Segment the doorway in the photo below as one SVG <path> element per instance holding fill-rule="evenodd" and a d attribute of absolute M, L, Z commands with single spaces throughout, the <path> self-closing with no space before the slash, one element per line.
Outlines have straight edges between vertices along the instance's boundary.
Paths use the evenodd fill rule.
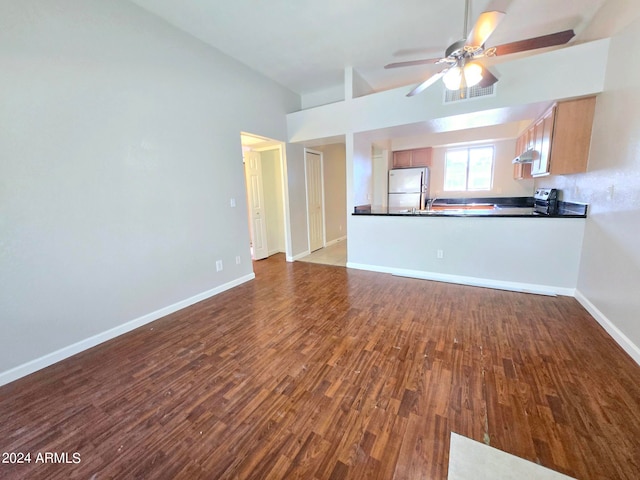
<path fill-rule="evenodd" d="M 323 174 L 322 153 L 307 149 L 305 151 L 305 170 L 307 205 L 308 231 L 309 252 L 313 252 L 325 246 L 324 209 L 324 195 Z"/>
<path fill-rule="evenodd" d="M 283 253 L 290 254 L 288 203 L 286 192 L 286 164 L 284 154 L 284 143 L 259 136 L 243 132 L 241 133 L 247 204 L 247 213 L 250 237 L 250 244 L 252 259 L 259 260 L 277 253 Z"/>

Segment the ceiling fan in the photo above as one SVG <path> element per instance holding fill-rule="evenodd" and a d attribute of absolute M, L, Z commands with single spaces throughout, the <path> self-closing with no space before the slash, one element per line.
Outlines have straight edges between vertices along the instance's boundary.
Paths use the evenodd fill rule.
<path fill-rule="evenodd" d="M 478 18 L 472 30 L 467 33 L 467 25 L 469 13 L 469 0 L 466 0 L 463 38 L 449 46 L 445 51 L 445 56 L 441 58 L 407 61 L 388 64 L 385 69 L 428 64 L 441 64 L 446 65 L 444 69 L 428 78 L 407 94 L 408 97 L 419 94 L 442 78 L 447 88 L 451 90 L 460 90 L 464 92 L 465 88 L 477 85 L 487 87 L 495 83 L 499 80 L 485 67 L 476 60 L 484 57 L 499 56 L 536 49 L 565 44 L 575 35 L 573 30 L 567 30 L 551 34 L 518 41 L 489 48 L 485 48 L 485 43 L 498 26 L 506 14 L 500 11 L 491 11 L 483 12 Z"/>

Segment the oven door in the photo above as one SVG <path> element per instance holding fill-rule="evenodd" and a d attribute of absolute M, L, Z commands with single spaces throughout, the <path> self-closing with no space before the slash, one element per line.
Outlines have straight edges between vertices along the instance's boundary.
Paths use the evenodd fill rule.
<path fill-rule="evenodd" d="M 550 206 L 549 201 L 536 199 L 534 205 L 533 212 L 537 214 L 544 215 L 550 215 Z"/>

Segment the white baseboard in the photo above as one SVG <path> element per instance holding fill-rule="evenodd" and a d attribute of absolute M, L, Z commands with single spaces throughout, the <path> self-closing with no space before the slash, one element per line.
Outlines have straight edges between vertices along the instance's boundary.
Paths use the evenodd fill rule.
<path fill-rule="evenodd" d="M 0 386 L 4 385 L 93 347 L 170 314 L 230 289 L 255 278 L 255 274 L 251 273 L 237 279 L 150 313 L 88 338 L 23 364 L 4 372 L 0 372 Z"/>
<path fill-rule="evenodd" d="M 346 240 L 347 238 L 347 236 L 343 236 L 330 241 L 329 241 L 325 243 L 325 247 L 328 247 L 336 244 Z"/>
<path fill-rule="evenodd" d="M 349 268 L 392 274 L 398 276 L 466 285 L 528 293 L 553 296 L 557 295 L 568 296 L 574 296 L 576 289 L 553 286 L 515 282 L 502 281 L 498 280 L 430 272 L 415 270 L 386 267 L 348 262 L 346 266 Z"/>
<path fill-rule="evenodd" d="M 615 325 L 611 320 L 594 305 L 578 290 L 576 290 L 575 297 L 578 301 L 595 319 L 607 332 L 632 358 L 636 363 L 640 365 L 640 348 L 636 345 L 621 331 Z"/>
<path fill-rule="evenodd" d="M 293 262 L 310 254 L 311 253 L 310 250 L 307 249 L 307 250 L 294 256 L 287 256 L 286 259 L 287 262 Z"/>
<path fill-rule="evenodd" d="M 286 261 L 289 262 L 293 262 L 311 254 L 312 253 L 308 248 L 307 250 L 294 256 L 287 255 L 286 257 Z M 333 245 L 342 241 L 346 240 L 347 236 L 343 236 L 343 237 L 326 242 L 325 247 L 327 247 Z"/>

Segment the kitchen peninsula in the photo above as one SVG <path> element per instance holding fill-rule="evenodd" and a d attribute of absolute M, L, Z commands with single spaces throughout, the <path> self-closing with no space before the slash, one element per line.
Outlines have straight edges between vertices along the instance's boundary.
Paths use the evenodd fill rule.
<path fill-rule="evenodd" d="M 531 199 L 482 199 L 482 208 L 478 208 L 478 199 L 436 200 L 428 214 L 418 212 L 388 213 L 382 209 L 370 209 L 357 207 L 352 215 L 353 228 L 349 237 L 349 267 L 423 279 L 551 295 L 574 295 L 576 285 L 586 218 L 587 205 L 560 202 L 558 214 L 553 216 L 537 215 L 532 212 Z M 415 221 L 418 216 L 429 216 L 429 220 Z"/>
<path fill-rule="evenodd" d="M 457 216 L 470 217 L 525 217 L 548 218 L 586 218 L 588 206 L 583 204 L 559 201 L 557 213 L 550 215 L 542 215 L 534 211 L 533 197 L 483 197 L 481 198 L 467 198 L 437 199 L 429 203 L 428 207 L 422 210 L 412 209 L 390 211 L 387 207 L 371 207 L 371 205 L 361 205 L 354 208 L 353 215 L 394 216 L 440 216 L 453 217 Z"/>

